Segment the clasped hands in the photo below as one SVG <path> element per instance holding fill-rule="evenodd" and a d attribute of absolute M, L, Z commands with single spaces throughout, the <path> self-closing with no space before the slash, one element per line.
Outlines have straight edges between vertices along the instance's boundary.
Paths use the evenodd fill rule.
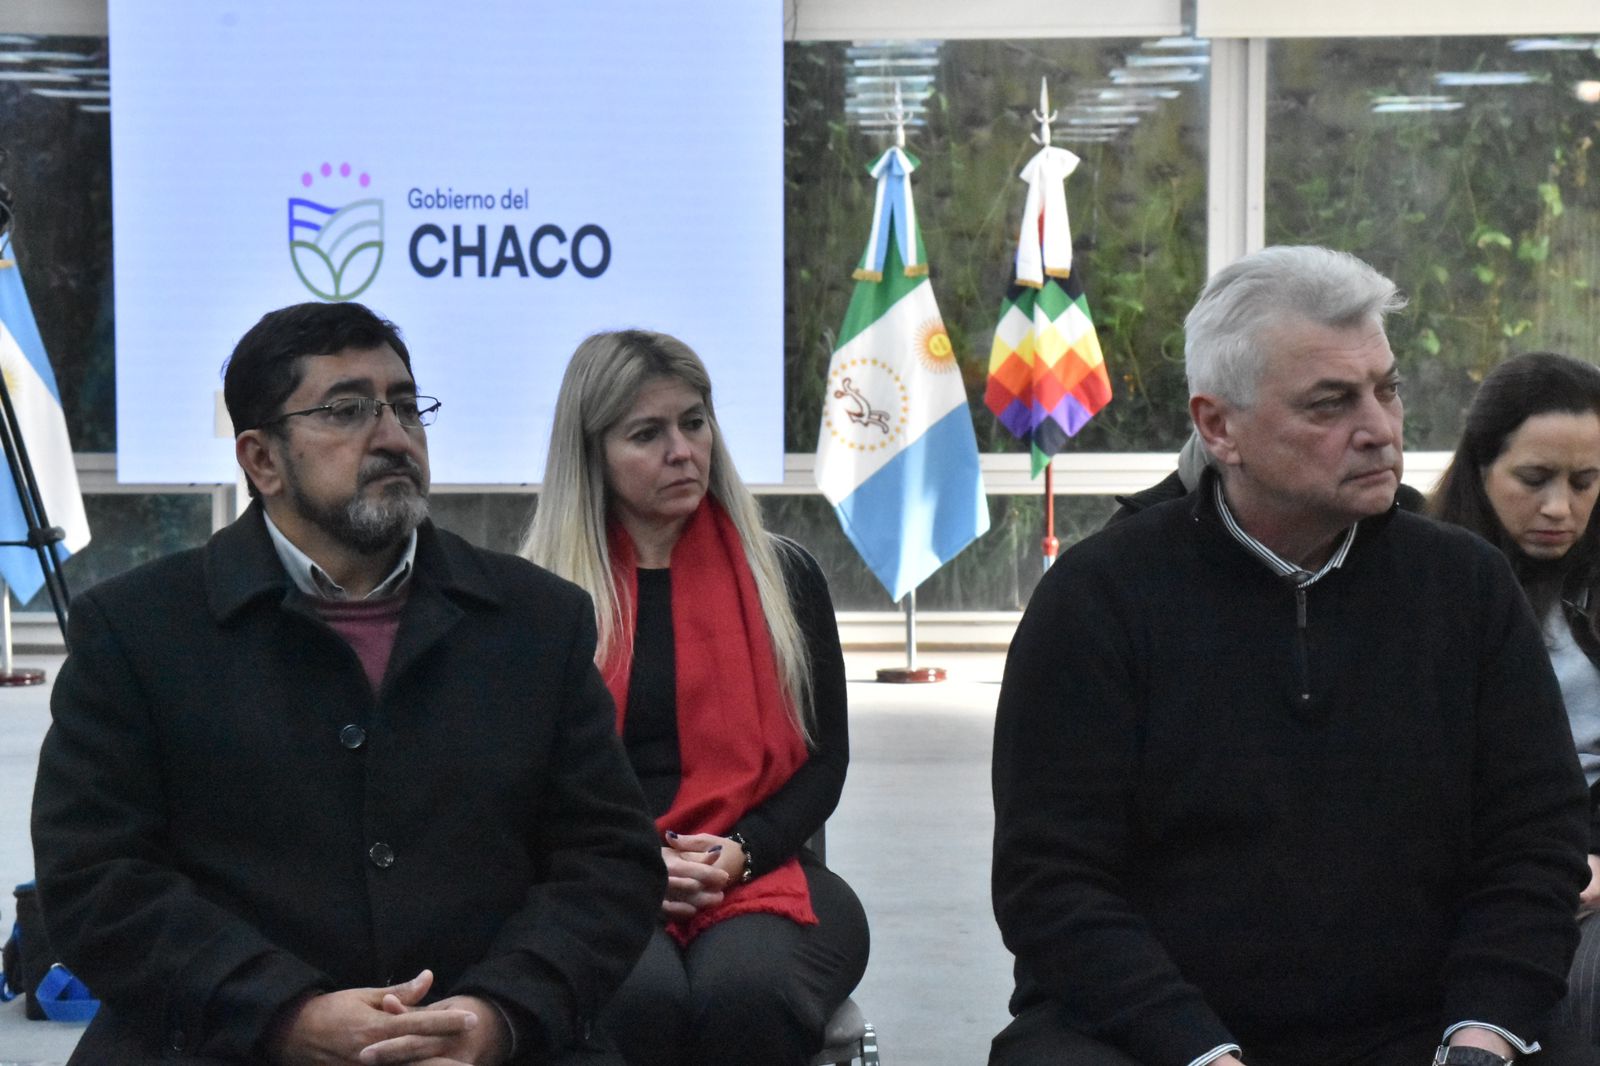
<path fill-rule="evenodd" d="M 431 971 L 424 970 L 409 981 L 384 988 L 349 989 L 314 995 L 294 1006 L 271 1040 L 272 1061 L 288 1066 L 379 1066 L 383 1064 L 412 1064 L 416 1066 L 497 1066 L 508 1059 L 512 1042 L 503 1015 L 495 1006 L 476 996 L 456 996 L 421 1006 L 434 978 Z"/>
<path fill-rule="evenodd" d="M 699 911 L 721 902 L 727 889 L 738 882 L 743 873 L 745 860 L 743 848 L 735 840 L 711 834 L 679 834 L 669 830 L 664 836 L 666 843 L 661 849 L 668 876 L 666 894 L 661 910 L 669 920 L 687 920 Z"/>
<path fill-rule="evenodd" d="M 1590 873 L 1590 879 L 1580 894 L 1578 913 L 1579 917 L 1583 917 L 1600 910 L 1600 856 L 1592 853 L 1587 856 Z"/>

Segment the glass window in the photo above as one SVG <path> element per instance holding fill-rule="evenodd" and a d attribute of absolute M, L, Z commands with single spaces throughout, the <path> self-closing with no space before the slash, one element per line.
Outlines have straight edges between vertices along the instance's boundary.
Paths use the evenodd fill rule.
<path fill-rule="evenodd" d="M 1266 226 L 1268 243 L 1321 243 L 1358 254 L 1395 280 L 1411 303 L 1391 324 L 1391 342 L 1407 377 L 1407 447 L 1425 450 L 1453 449 L 1464 409 L 1485 372 L 1512 353 L 1551 349 L 1591 359 L 1600 358 L 1600 159 L 1600 85 L 1594 39 L 1449 38 L 1288 40 L 1273 42 L 1269 50 Z"/>
<path fill-rule="evenodd" d="M 1021 451 L 983 405 L 989 347 L 1011 271 L 1025 187 L 1016 175 L 1033 153 L 1040 78 L 1049 78 L 1056 141 L 1083 159 L 1067 186 L 1077 257 L 1116 394 L 1072 446 L 1091 451 L 1172 450 L 1187 433 L 1180 322 L 1204 278 L 1206 68 L 1203 41 L 1063 40 L 898 42 L 890 46 L 796 41 L 786 45 L 786 450 L 804 453 L 815 449 L 821 389 L 866 234 L 874 189 L 865 167 L 889 144 L 881 121 L 884 56 L 917 61 L 898 68 L 915 118 L 907 147 L 924 161 L 916 177 L 917 201 L 938 299 L 962 366 L 981 448 L 990 451 Z M 0 113 L 10 119 L 1 176 L 16 197 L 16 246 L 43 336 L 58 373 L 74 445 L 81 453 L 115 449 L 109 130 L 103 101 L 35 92 L 50 82 L 0 81 Z M 1016 609 L 1038 578 L 1042 498 L 994 496 L 991 532 L 923 587 L 919 599 L 925 609 Z M 73 589 L 176 547 L 200 543 L 209 529 L 209 502 L 204 495 L 91 496 L 94 543 L 67 567 Z M 889 609 L 890 603 L 844 539 L 829 508 L 819 497 L 764 497 L 773 526 L 812 547 L 831 574 L 841 609 Z M 440 493 L 432 498 L 437 521 L 482 545 L 514 551 L 534 501 L 518 493 Z M 74 66 L 74 88 L 95 88 L 107 78 L 105 38 L 29 39 L 27 50 L 75 57 L 38 60 L 32 67 Z M 1064 545 L 1099 525 L 1113 508 L 1109 497 L 1059 497 L 1058 534 Z"/>
<path fill-rule="evenodd" d="M 61 567 L 70 594 L 77 595 L 100 581 L 167 554 L 203 544 L 211 534 L 211 495 L 195 493 L 143 494 L 86 494 L 85 507 L 93 538 L 83 550 L 70 556 Z M 52 610 L 48 592 L 43 589 L 20 610 L 48 612 Z M 26 551 L 8 546 L 5 551 Z"/>
<path fill-rule="evenodd" d="M 1043 573 L 1041 546 L 1044 524 L 1043 496 L 989 496 L 991 528 L 984 536 L 927 580 L 917 591 L 918 611 L 992 611 L 1021 610 Z M 816 557 L 828 579 L 835 608 L 842 611 L 894 611 L 895 605 L 845 537 L 831 507 L 821 495 L 768 495 L 759 498 L 767 528 L 796 540 Z M 1075 495 L 1056 497 L 1056 534 L 1063 548 L 1099 529 L 1117 507 L 1112 497 Z"/>
<path fill-rule="evenodd" d="M 535 508 L 535 497 L 525 493 L 473 493 L 440 491 L 436 486 L 429 498 L 430 514 L 437 526 L 456 533 L 475 545 L 502 552 L 516 553 Z"/>
<path fill-rule="evenodd" d="M 7 51 L 27 53 L 28 61 L 6 64 L 6 72 L 18 80 L 0 80 L 0 109 L 5 135 L 0 144 L 0 180 L 12 193 L 13 244 L 41 336 L 55 371 L 71 438 L 76 451 L 115 451 L 112 278 L 109 152 L 108 50 L 105 38 L 42 37 L 11 44 Z"/>
<path fill-rule="evenodd" d="M 1066 184 L 1075 255 L 1114 387 L 1114 400 L 1083 429 L 1073 447 L 1095 451 L 1174 451 L 1188 434 L 1180 323 L 1205 277 L 1205 121 L 1208 78 L 1205 42 L 1116 40 L 951 41 L 925 43 L 920 54 L 933 65 L 912 65 L 906 41 L 881 45 L 817 42 L 787 44 L 786 151 L 786 451 L 807 453 L 816 447 L 823 380 L 871 221 L 874 185 L 865 168 L 891 143 L 882 118 L 884 84 L 907 71 L 906 99 L 914 108 L 906 149 L 923 162 L 912 180 L 935 293 L 963 371 L 981 450 L 1022 451 L 983 404 L 990 344 L 1012 270 L 1025 189 L 1017 175 L 1033 153 L 1041 77 L 1049 80 L 1056 142 L 1083 160 Z"/>

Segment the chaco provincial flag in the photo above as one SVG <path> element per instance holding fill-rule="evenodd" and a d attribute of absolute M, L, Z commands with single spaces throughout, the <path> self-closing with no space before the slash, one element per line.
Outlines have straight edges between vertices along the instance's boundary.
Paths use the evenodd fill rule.
<path fill-rule="evenodd" d="M 49 524 L 62 528 L 66 535 L 59 548 L 62 559 L 89 544 L 90 534 L 56 381 L 45 352 L 7 236 L 0 236 L 0 368 L 15 411 L 17 425 L 31 462 Z M 27 603 L 45 583 L 36 551 L 30 547 L 0 546 L 0 572 L 20 603 Z M 0 541 L 23 541 L 29 529 L 9 468 L 0 465 Z"/>
<path fill-rule="evenodd" d="M 893 600 L 899 600 L 988 529 L 989 519 L 976 442 L 961 374 L 932 292 L 909 181 L 918 161 L 896 146 L 882 155 L 870 168 L 878 183 L 872 228 L 826 381 L 816 466 L 817 485 L 835 509 L 844 531 Z"/>
<path fill-rule="evenodd" d="M 992 347 L 985 403 L 1012 435 L 1030 443 L 1032 473 L 1036 478 L 1063 444 L 1112 398 L 1110 382 L 1081 281 L 1073 266 L 1064 182 L 1080 160 L 1071 151 L 1046 145 L 1031 159 L 1020 175 L 1028 187 L 1016 258 L 1015 278 L 1004 297 Z"/>

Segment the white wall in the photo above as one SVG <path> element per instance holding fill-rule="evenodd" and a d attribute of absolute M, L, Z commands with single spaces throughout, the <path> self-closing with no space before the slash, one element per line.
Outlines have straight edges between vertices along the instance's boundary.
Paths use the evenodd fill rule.
<path fill-rule="evenodd" d="M 1600 0 L 1535 0 L 1518 4 L 1500 0 L 1334 0 L 1318 0 L 1314 3 L 1288 3 L 1283 0 L 1196 0 L 1196 34 L 1205 37 L 1299 37 L 1501 35 L 1588 33 L 1600 31 Z"/>
<path fill-rule="evenodd" d="M 1124 0 L 1110 4 L 1094 0 L 984 0 L 785 0 L 787 35 L 797 40 L 923 39 L 984 38 L 990 39 L 1171 36 L 1182 32 L 1181 0 Z"/>
<path fill-rule="evenodd" d="M 105 0 L 6 0 L 0 7 L 0 32 L 102 37 L 107 35 L 107 10 Z"/>

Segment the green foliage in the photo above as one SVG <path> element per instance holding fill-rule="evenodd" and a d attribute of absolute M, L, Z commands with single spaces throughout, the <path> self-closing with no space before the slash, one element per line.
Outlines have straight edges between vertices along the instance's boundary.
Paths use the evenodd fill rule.
<path fill-rule="evenodd" d="M 1109 145 L 1062 143 L 1083 159 L 1067 186 L 1075 254 L 1114 387 L 1114 399 L 1068 446 L 1075 451 L 1175 450 L 1187 434 L 1186 395 L 1181 366 L 1181 320 L 1204 279 L 1205 175 L 1200 91 L 1192 91 L 1146 116 L 1129 135 Z M 1038 147 L 1030 139 L 1041 76 L 1049 78 L 1053 101 L 1069 101 L 1078 88 L 1100 82 L 1136 41 L 946 41 L 925 128 L 910 131 L 907 147 L 923 161 L 912 180 L 935 293 L 962 370 L 981 450 L 1026 451 L 983 405 L 990 349 L 1003 295 L 1011 279 L 1025 188 L 1017 175 Z M 865 167 L 888 145 L 886 136 L 862 133 L 840 122 L 846 72 L 844 44 L 792 43 L 787 46 L 786 449 L 803 452 L 815 449 L 825 373 L 850 296 L 851 274 L 869 232 L 874 187 Z"/>
<path fill-rule="evenodd" d="M 1390 339 L 1408 379 L 1407 446 L 1440 451 L 1454 447 L 1462 413 L 1484 373 L 1513 353 L 1541 348 L 1600 359 L 1600 241 L 1600 190 L 1588 179 L 1600 128 L 1600 109 L 1575 99 L 1572 84 L 1593 74 L 1593 56 L 1572 52 L 1511 53 L 1504 39 L 1447 38 L 1275 41 L 1269 59 L 1269 145 L 1267 163 L 1268 243 L 1320 243 L 1357 253 L 1394 279 L 1411 300 L 1408 309 L 1390 320 Z M 1536 76 L 1533 85 L 1439 88 L 1433 76 L 1442 71 L 1526 69 Z M 1446 93 L 1463 103 L 1460 110 L 1380 114 L 1371 110 L 1375 95 Z"/>
<path fill-rule="evenodd" d="M 1205 180 L 1202 88 L 1166 103 L 1115 144 L 1087 145 L 1057 140 L 1083 159 L 1066 186 L 1075 255 L 1113 385 L 1114 398 L 1067 447 L 1087 451 L 1176 450 L 1188 432 L 1182 361 L 1181 321 L 1204 279 Z M 1080 41 L 946 41 L 925 128 L 909 131 L 907 148 L 923 162 L 912 179 L 936 297 L 959 362 L 980 447 L 993 452 L 1026 452 L 983 405 L 989 356 L 1003 295 L 1011 280 L 1026 187 L 1017 175 L 1039 147 L 1030 140 L 1041 75 L 1049 78 L 1052 101 L 1066 103 L 1080 87 L 1100 82 L 1138 42 Z M 792 43 L 786 46 L 786 450 L 804 453 L 815 449 L 825 374 L 851 296 L 851 275 L 867 238 L 875 190 L 865 168 L 889 143 L 843 124 L 846 46 L 836 43 Z M 1043 498 L 1035 496 L 991 496 L 991 531 L 919 589 L 919 608 L 993 610 L 1021 607 L 1042 573 Z M 763 498 L 769 523 L 811 547 L 827 567 L 836 603 L 843 609 L 886 608 L 889 600 L 850 548 L 826 502 L 813 496 Z M 1064 547 L 1099 527 L 1115 505 L 1107 497 L 1059 497 L 1056 533 Z"/>
<path fill-rule="evenodd" d="M 1441 450 L 1454 447 L 1462 413 L 1483 373 L 1514 352 L 1548 348 L 1600 361 L 1600 182 L 1591 181 L 1600 110 L 1575 99 L 1572 83 L 1593 76 L 1593 57 L 1577 52 L 1511 54 L 1504 39 L 1363 39 L 1274 41 L 1268 58 L 1267 243 L 1318 243 L 1356 253 L 1395 280 L 1411 302 L 1390 321 L 1390 338 L 1407 379 L 1408 447 Z M 1205 277 L 1206 87 L 1200 82 L 1108 145 L 1065 144 L 1083 158 L 1067 186 L 1075 252 L 1113 384 L 1115 398 L 1068 446 L 1071 451 L 1175 450 L 1188 431 L 1181 324 Z M 994 327 L 1010 274 L 1024 190 L 1016 174 L 1037 148 L 1028 138 L 1041 75 L 1057 102 L 1104 78 L 1137 41 L 946 41 L 925 128 L 911 131 L 908 147 L 924 162 L 913 180 L 935 290 L 961 365 L 981 449 L 1022 451 L 981 403 Z M 846 66 L 841 43 L 792 43 L 787 46 L 786 448 L 814 450 L 825 373 L 870 221 L 873 188 L 864 168 L 888 143 L 842 121 Z M 926 585 L 923 606 L 1000 608 L 1025 601 L 1040 531 L 1040 498 L 996 497 L 991 501 L 992 531 Z M 1439 71 L 1532 69 L 1533 85 L 1441 89 L 1433 79 Z M 1449 112 L 1374 113 L 1375 96 L 1449 92 L 1465 105 Z M 1064 545 L 1098 524 L 1108 509 L 1103 497 L 1065 507 L 1058 533 Z M 843 603 L 866 605 L 883 595 L 853 578 L 843 580 Z M 801 536 L 840 541 L 817 520 Z M 828 563 L 850 573 L 848 545 Z"/>

